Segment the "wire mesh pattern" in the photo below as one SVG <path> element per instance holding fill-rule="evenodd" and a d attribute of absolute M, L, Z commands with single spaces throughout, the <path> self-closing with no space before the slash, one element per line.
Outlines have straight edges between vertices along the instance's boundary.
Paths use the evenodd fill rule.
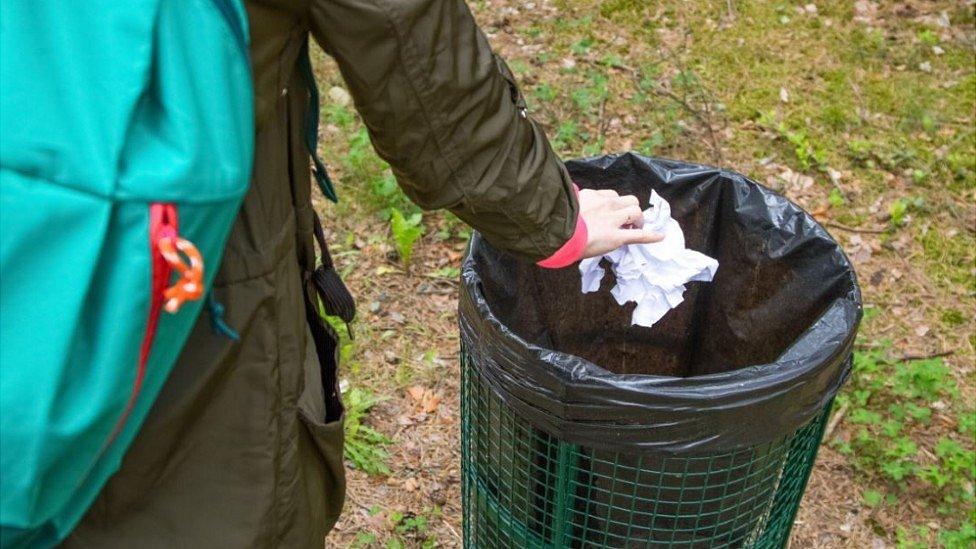
<path fill-rule="evenodd" d="M 666 456 L 651 453 L 633 454 L 606 452 L 567 443 L 536 429 L 515 415 L 481 378 L 470 357 L 462 349 L 462 440 L 464 533 L 466 548 L 646 547 L 720 548 L 731 547 L 779 548 L 785 546 L 829 415 L 829 405 L 821 414 L 790 437 L 765 444 L 713 455 Z"/>

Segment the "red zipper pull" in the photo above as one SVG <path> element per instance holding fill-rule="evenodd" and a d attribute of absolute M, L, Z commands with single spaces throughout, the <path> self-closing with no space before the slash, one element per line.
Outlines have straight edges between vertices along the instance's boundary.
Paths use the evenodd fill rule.
<path fill-rule="evenodd" d="M 203 281 L 204 271 L 204 264 L 201 254 L 194 244 L 178 235 L 176 223 L 176 208 L 171 205 L 165 205 L 162 217 L 157 247 L 159 252 L 170 268 L 177 272 L 179 279 L 171 286 L 163 290 L 164 308 L 168 313 L 176 313 L 186 301 L 199 300 L 203 295 L 204 285 Z"/>

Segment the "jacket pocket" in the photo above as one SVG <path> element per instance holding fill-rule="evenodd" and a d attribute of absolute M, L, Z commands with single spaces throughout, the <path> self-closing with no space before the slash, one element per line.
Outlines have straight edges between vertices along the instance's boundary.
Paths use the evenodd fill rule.
<path fill-rule="evenodd" d="M 344 416 L 330 422 L 325 422 L 318 418 L 313 417 L 303 408 L 299 408 L 299 415 L 318 454 L 302 467 L 305 472 L 304 483 L 309 489 L 309 507 L 315 516 L 315 524 L 322 529 L 321 533 L 323 537 L 333 526 L 338 519 L 344 505 L 346 484 L 343 456 L 344 448 Z"/>
<path fill-rule="evenodd" d="M 305 483 L 312 488 L 309 492 L 313 509 L 321 509 L 324 515 L 321 519 L 326 532 L 334 525 L 343 507 L 345 491 L 344 448 L 344 410 L 340 398 L 337 377 L 337 339 L 334 333 L 311 308 L 306 297 L 309 331 L 312 340 L 309 346 L 314 348 L 314 355 L 306 360 L 306 368 L 312 369 L 305 373 L 306 385 L 298 406 L 299 416 L 317 453 L 312 459 L 315 465 L 304 468 L 309 473 Z"/>

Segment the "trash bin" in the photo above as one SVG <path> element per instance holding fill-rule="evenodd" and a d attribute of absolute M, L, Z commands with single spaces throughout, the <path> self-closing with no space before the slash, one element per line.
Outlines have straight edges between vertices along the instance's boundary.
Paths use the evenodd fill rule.
<path fill-rule="evenodd" d="M 464 537 L 466 547 L 784 547 L 819 446 L 833 397 L 850 371 L 852 346 L 861 316 L 860 293 L 851 264 L 829 234 L 797 205 L 739 174 L 709 167 L 623 154 L 569 162 L 568 169 L 581 188 L 608 188 L 646 200 L 652 188 L 668 201 L 690 247 L 718 259 L 720 266 L 712 283 L 690 283 L 683 302 L 651 329 L 630 325 L 633 303 L 621 308 L 611 296 L 612 272 L 608 272 L 600 292 L 583 294 L 578 269 L 544 270 L 498 250 L 475 233 L 462 268 L 460 299 Z"/>

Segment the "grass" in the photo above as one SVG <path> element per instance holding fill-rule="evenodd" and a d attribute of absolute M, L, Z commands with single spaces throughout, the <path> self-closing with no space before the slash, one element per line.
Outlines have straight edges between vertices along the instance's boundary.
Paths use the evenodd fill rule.
<path fill-rule="evenodd" d="M 852 436 L 829 441 L 872 486 L 863 492 L 864 504 L 872 509 L 887 506 L 896 506 L 906 499 L 911 499 L 954 523 L 959 519 L 956 527 L 943 530 L 938 536 L 948 547 L 969 547 L 976 542 L 976 531 L 971 527 L 976 518 L 974 490 L 974 453 L 971 443 L 976 430 L 976 409 L 962 397 L 948 365 L 940 358 L 909 360 L 897 358 L 889 340 L 856 353 L 852 381 L 847 391 L 838 397 L 839 409 L 847 411 L 847 421 L 855 430 Z M 940 429 L 932 421 L 937 416 L 949 421 L 948 429 Z M 930 543 L 936 539 L 935 532 L 927 532 L 922 541 Z M 908 539 L 911 533 L 904 531 L 898 537 Z M 869 345 L 862 340 L 861 347 Z"/>
<path fill-rule="evenodd" d="M 826 494 L 857 515 L 852 538 L 837 530 L 844 514 L 805 518 L 809 535 L 830 535 L 836 543 L 870 544 L 875 537 L 897 547 L 971 547 L 976 541 L 974 501 L 976 369 L 976 134 L 973 117 L 976 110 L 976 22 L 972 5 L 964 1 L 896 2 L 817 2 L 815 11 L 806 8 L 809 1 L 552 0 L 529 10 L 519 2 L 472 3 L 475 13 L 520 80 L 532 115 L 545 127 L 553 147 L 565 158 L 628 150 L 733 168 L 762 182 L 786 169 L 814 180 L 808 189 L 783 188 L 785 193 L 821 218 L 854 256 L 868 306 L 853 373 L 835 408 L 844 411 L 822 452 L 824 460 L 841 465 L 814 473 L 851 486 L 852 494 Z M 457 278 L 456 264 L 429 267 L 418 260 L 417 246 L 427 246 L 442 256 L 469 236 L 466 227 L 449 214 L 419 212 L 396 185 L 388 166 L 373 154 L 364 126 L 350 106 L 323 104 L 323 155 L 333 161 L 342 200 L 333 215 L 352 215 L 374 230 L 346 236 L 337 253 L 340 266 L 355 264 L 361 251 L 352 242 L 363 239 L 366 247 L 389 246 L 395 260 L 411 267 L 362 284 L 368 294 L 387 276 L 405 276 L 412 284 Z M 422 355 L 427 329 L 410 323 L 396 331 L 357 325 L 357 342 L 342 349 L 352 385 L 378 394 L 420 380 L 437 381 L 437 368 L 420 359 L 396 363 L 393 373 L 368 356 L 371 349 L 392 347 L 402 356 Z M 343 85 L 320 51 L 315 62 L 326 85 Z M 385 537 L 419 545 L 419 536 L 404 536 L 394 528 Z"/>

